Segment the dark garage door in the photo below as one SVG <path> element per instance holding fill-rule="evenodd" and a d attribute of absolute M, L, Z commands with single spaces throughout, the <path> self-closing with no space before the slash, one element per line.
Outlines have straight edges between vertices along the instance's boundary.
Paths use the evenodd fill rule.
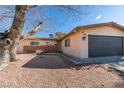
<path fill-rule="evenodd" d="M 123 42 L 123 38 L 121 37 L 107 36 L 101 36 L 93 35 L 89 35 L 88 39 L 89 37 L 89 57 L 95 57 L 110 56 L 117 56 L 122 55 L 123 48 L 122 44 Z"/>

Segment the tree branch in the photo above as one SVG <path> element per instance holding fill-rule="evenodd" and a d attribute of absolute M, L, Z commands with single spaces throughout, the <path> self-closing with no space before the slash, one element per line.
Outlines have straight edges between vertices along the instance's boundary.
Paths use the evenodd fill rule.
<path fill-rule="evenodd" d="M 30 37 L 34 35 L 35 33 L 39 31 L 43 23 L 41 22 L 39 22 L 39 23 L 32 31 L 28 32 L 29 33 L 25 36 L 23 37 Z"/>

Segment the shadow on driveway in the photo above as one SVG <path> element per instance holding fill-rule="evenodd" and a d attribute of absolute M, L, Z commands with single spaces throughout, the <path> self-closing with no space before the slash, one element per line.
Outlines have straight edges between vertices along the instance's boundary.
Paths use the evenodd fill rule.
<path fill-rule="evenodd" d="M 54 55 L 39 55 L 37 56 L 25 64 L 24 63 L 23 67 L 30 68 L 38 68 L 51 69 L 59 69 L 68 68 L 68 65 L 65 64 L 60 56 Z"/>

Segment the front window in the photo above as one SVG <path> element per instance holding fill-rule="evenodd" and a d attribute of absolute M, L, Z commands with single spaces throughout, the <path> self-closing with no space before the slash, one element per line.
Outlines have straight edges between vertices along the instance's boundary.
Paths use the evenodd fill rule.
<path fill-rule="evenodd" d="M 70 47 L 70 39 L 66 39 L 65 42 L 65 47 Z"/>
<path fill-rule="evenodd" d="M 30 45 L 33 46 L 39 46 L 41 44 L 38 42 L 30 42 Z"/>

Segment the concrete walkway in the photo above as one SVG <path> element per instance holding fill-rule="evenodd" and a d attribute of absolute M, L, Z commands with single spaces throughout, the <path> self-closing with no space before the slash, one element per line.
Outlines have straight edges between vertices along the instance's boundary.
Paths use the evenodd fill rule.
<path fill-rule="evenodd" d="M 106 57 L 102 57 L 90 58 L 80 59 L 68 56 L 63 54 L 62 57 L 63 57 L 68 60 L 75 64 L 79 65 L 88 64 L 105 64 L 110 67 L 120 71 L 123 72 L 124 72 L 124 57 L 122 56 L 118 56 Z"/>
<path fill-rule="evenodd" d="M 112 63 L 106 64 L 110 67 L 113 68 L 122 72 L 124 72 L 124 61 L 121 61 L 117 63 Z"/>
<path fill-rule="evenodd" d="M 102 64 L 115 63 L 123 62 L 124 61 L 124 57 L 122 56 L 116 56 L 104 57 L 100 57 L 90 58 L 86 58 L 82 59 L 76 58 L 63 54 L 62 53 L 62 57 L 63 57 L 76 64 Z"/>

